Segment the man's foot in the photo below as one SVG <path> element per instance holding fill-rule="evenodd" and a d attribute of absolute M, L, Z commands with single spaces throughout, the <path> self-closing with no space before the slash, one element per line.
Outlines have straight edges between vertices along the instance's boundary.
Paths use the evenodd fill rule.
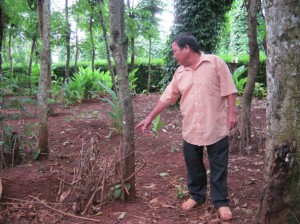
<path fill-rule="evenodd" d="M 198 202 L 191 198 L 190 198 L 182 204 L 182 209 L 186 211 L 187 211 L 195 207 L 198 203 Z"/>
<path fill-rule="evenodd" d="M 229 207 L 227 206 L 223 206 L 225 207 L 220 207 L 218 210 L 218 214 L 219 218 L 223 221 L 230 221 L 232 218 L 232 213 Z"/>

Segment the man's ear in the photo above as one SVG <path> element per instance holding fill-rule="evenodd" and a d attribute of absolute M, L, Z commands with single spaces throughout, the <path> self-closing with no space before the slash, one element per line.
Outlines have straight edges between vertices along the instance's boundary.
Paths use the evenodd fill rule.
<path fill-rule="evenodd" d="M 190 45 L 185 45 L 185 47 L 188 54 L 191 50 L 189 46 Z"/>

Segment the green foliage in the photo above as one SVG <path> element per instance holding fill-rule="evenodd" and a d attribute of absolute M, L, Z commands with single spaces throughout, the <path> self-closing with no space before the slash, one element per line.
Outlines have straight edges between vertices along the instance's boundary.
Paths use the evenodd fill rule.
<path fill-rule="evenodd" d="M 72 77 L 66 82 L 62 83 L 62 79 L 59 79 L 53 83 L 54 86 L 52 92 L 55 96 L 59 96 L 60 92 L 59 87 L 61 84 L 63 88 L 64 99 L 66 99 L 67 104 L 72 104 L 80 102 L 84 99 L 88 99 L 98 97 L 104 93 L 104 89 L 98 84 L 99 82 L 103 83 L 110 88 L 112 85 L 111 78 L 108 72 L 97 70 L 93 72 L 90 67 L 82 68 L 84 67 L 79 67 L 79 71 Z"/>
<path fill-rule="evenodd" d="M 259 99 L 261 99 L 267 96 L 267 91 L 265 86 L 261 83 L 255 83 L 254 94 L 254 96 L 258 98 Z"/>
<path fill-rule="evenodd" d="M 32 140 L 28 139 L 29 135 L 28 129 L 25 128 L 30 124 L 25 124 L 25 127 L 23 133 L 17 133 L 13 126 L 5 124 L 5 120 L 9 119 L 9 115 L 4 116 L 3 112 L 2 112 L 4 108 L 15 108 L 27 112 L 26 105 L 28 104 L 32 104 L 36 103 L 36 101 L 26 97 L 10 97 L 9 100 L 5 100 L 7 102 L 4 102 L 4 89 L 3 87 L 7 84 L 2 81 L 6 78 L 0 76 L 0 148 L 2 152 L 1 158 L 2 162 L 1 164 L 2 166 L 1 168 L 7 167 L 9 165 L 13 165 L 19 160 L 21 156 L 25 156 L 29 145 Z M 16 117 L 11 115 L 10 115 L 10 117 Z M 37 136 L 35 134 L 31 136 Z M 31 138 L 34 139 L 36 138 Z"/>
<path fill-rule="evenodd" d="M 105 90 L 108 94 L 109 93 L 112 99 L 105 97 L 102 100 L 109 103 L 113 111 L 111 113 L 109 110 L 108 115 L 111 120 L 112 131 L 117 132 L 115 133 L 120 133 L 123 129 L 122 120 L 123 122 L 123 112 L 121 106 L 121 102 L 116 94 L 111 88 L 100 82 L 97 83 L 102 86 Z M 110 137 L 111 133 L 110 133 L 108 137 Z"/>
<path fill-rule="evenodd" d="M 248 39 L 248 32 L 247 11 L 245 5 L 245 0 L 234 0 L 233 4 L 230 11 L 226 15 L 226 21 L 223 25 L 221 34 L 218 42 L 216 54 L 232 55 L 234 57 L 242 55 L 249 54 Z M 260 54 L 264 54 L 263 41 L 265 37 L 266 33 L 266 27 L 264 19 L 260 10 L 257 14 L 257 23 L 258 21 L 257 30 L 257 37 L 260 51 Z"/>
<path fill-rule="evenodd" d="M 175 15 L 174 22 L 175 26 L 172 27 L 172 38 L 176 35 L 181 32 L 191 32 L 198 40 L 201 48 L 204 52 L 211 53 L 214 49 L 216 45 L 218 36 L 220 32 L 222 23 L 225 17 L 225 13 L 230 9 L 233 0 L 208 0 L 199 0 L 185 1 L 175 0 L 174 3 Z"/>
<path fill-rule="evenodd" d="M 174 16 L 174 25 L 171 30 L 171 34 L 167 43 L 167 50 L 166 48 L 165 53 L 167 60 L 164 69 L 164 78 L 160 83 L 163 88 L 167 85 L 171 79 L 174 72 L 177 66 L 172 54 L 171 47 L 171 42 L 173 38 L 177 35 L 182 32 L 188 32 L 193 34 L 197 39 L 199 43 L 200 47 L 202 51 L 208 53 L 212 53 L 217 45 L 218 37 L 220 34 L 222 22 L 225 20 L 225 14 L 229 9 L 233 1 L 234 0 L 208 0 L 198 0 L 186 1 L 174 0 L 174 10 L 175 8 Z"/>
<path fill-rule="evenodd" d="M 139 93 L 143 92 L 143 90 L 147 89 L 148 71 L 148 63 L 147 59 L 140 59 L 136 61 L 136 65 L 134 66 L 139 69 L 135 76 L 137 79 L 135 82 L 136 87 L 135 89 L 137 93 Z M 151 78 L 150 87 L 151 85 L 150 92 L 155 91 L 160 88 L 161 88 L 160 82 L 163 76 L 163 70 L 164 60 L 160 59 L 155 59 L 157 60 L 152 60 L 151 65 Z"/>
<path fill-rule="evenodd" d="M 185 196 L 186 196 L 187 190 L 183 180 L 185 180 L 181 177 L 179 177 L 178 180 L 178 185 L 175 185 L 175 186 L 177 189 L 177 197 L 181 199 Z"/>
<path fill-rule="evenodd" d="M 76 75 L 69 80 L 69 81 L 64 83 L 63 88 L 64 92 L 64 96 L 67 102 L 67 104 L 72 104 L 83 101 L 84 96 L 84 92 L 85 92 L 83 80 L 84 80 L 84 77 L 80 75 L 76 74 L 74 74 Z"/>
<path fill-rule="evenodd" d="M 112 188 L 111 191 L 114 191 L 114 196 L 115 200 L 118 200 L 123 198 L 124 197 L 126 196 L 122 194 L 123 190 L 122 192 L 122 185 L 120 184 L 116 184 L 118 185 L 114 185 L 116 186 Z M 129 190 L 131 189 L 131 184 L 129 183 L 125 183 L 125 185 L 128 191 Z"/>
<path fill-rule="evenodd" d="M 238 95 L 242 95 L 243 93 L 244 87 L 247 81 L 247 77 L 241 77 L 243 73 L 248 69 L 244 67 L 246 66 L 242 66 L 238 67 L 234 72 L 232 76 L 234 82 L 238 91 Z"/>
<path fill-rule="evenodd" d="M 147 40 L 154 39 L 152 38 L 157 39 L 159 36 L 159 29 L 158 31 L 159 23 L 158 25 L 159 19 L 155 16 L 163 11 L 163 2 L 160 0 L 143 0 L 138 3 L 136 12 L 136 16 L 135 20 L 137 18 L 139 22 L 138 24 L 138 28 L 141 35 Z"/>
<path fill-rule="evenodd" d="M 136 92 L 136 86 L 138 86 L 134 83 L 139 79 L 135 76 L 136 74 L 136 73 L 138 70 L 138 68 L 137 68 L 133 70 L 129 73 L 128 78 L 130 88 L 131 92 L 135 94 Z"/>
<path fill-rule="evenodd" d="M 155 136 L 157 137 L 158 135 L 158 130 L 162 128 L 164 126 L 164 122 L 160 121 L 161 116 L 160 114 L 152 121 L 153 127 L 153 129 L 152 129 Z"/>
<path fill-rule="evenodd" d="M 138 58 L 135 63 L 135 68 L 139 70 L 133 73 L 135 74 L 133 74 L 129 73 L 130 78 L 134 76 L 133 80 L 134 78 L 135 80 L 131 83 L 134 85 L 132 90 L 136 90 L 132 92 L 137 92 L 137 93 L 141 92 L 145 89 L 147 89 L 148 66 L 148 59 Z M 162 59 L 153 59 L 151 63 L 151 81 L 150 85 L 154 88 L 152 89 L 157 89 L 160 87 L 159 83 L 162 77 L 162 70 L 164 62 L 164 60 Z M 54 65 L 53 72 L 57 78 L 64 77 L 65 71 L 65 63 L 59 63 Z M 109 70 L 108 65 L 106 61 L 100 60 L 101 61 L 96 61 L 95 65 L 96 69 L 103 71 L 107 71 Z M 89 67 L 90 63 L 91 62 L 83 61 L 79 63 L 79 67 L 83 67 L 84 68 Z M 74 68 L 75 67 L 71 66 L 70 71 L 70 75 L 72 78 L 75 74 L 74 73 Z"/>
<path fill-rule="evenodd" d="M 39 80 L 40 74 L 40 66 L 39 64 L 35 64 L 32 66 L 32 70 L 30 80 L 30 93 L 36 95 L 37 95 L 38 91 Z"/>

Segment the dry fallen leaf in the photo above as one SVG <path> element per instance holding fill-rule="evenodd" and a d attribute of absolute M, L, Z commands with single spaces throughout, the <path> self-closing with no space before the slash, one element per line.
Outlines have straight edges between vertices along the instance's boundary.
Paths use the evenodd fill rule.
<path fill-rule="evenodd" d="M 118 218 L 118 220 L 120 220 L 124 219 L 124 218 L 126 214 L 126 212 L 121 212 L 121 213 Z"/>
<path fill-rule="evenodd" d="M 69 189 L 61 194 L 59 199 L 60 203 L 62 203 L 70 193 L 71 192 L 71 188 L 69 188 Z"/>
<path fill-rule="evenodd" d="M 160 202 L 161 206 L 164 208 L 175 208 L 175 207 L 170 205 L 163 202 Z"/>
<path fill-rule="evenodd" d="M 157 204 L 159 202 L 158 198 L 155 198 L 149 201 L 151 202 L 148 203 L 153 204 Z"/>

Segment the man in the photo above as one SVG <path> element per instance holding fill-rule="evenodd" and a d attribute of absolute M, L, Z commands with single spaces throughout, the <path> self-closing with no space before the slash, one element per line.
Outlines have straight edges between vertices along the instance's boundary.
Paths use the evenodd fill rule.
<path fill-rule="evenodd" d="M 235 104 L 237 91 L 226 63 L 216 56 L 212 55 L 206 55 L 200 51 L 199 45 L 195 37 L 187 33 L 183 33 L 174 38 L 172 45 L 172 49 L 175 59 L 180 66 L 175 72 L 173 78 L 161 96 L 157 104 L 148 117 L 136 126 L 136 128 L 141 127 L 143 132 L 151 124 L 152 120 L 170 105 L 175 104 L 180 95 L 180 110 L 183 116 L 182 132 L 183 138 L 183 150 L 188 176 L 187 180 L 190 197 L 187 201 L 182 204 L 182 209 L 189 210 L 197 205 L 202 203 L 206 200 L 207 180 L 206 170 L 203 161 L 203 149 L 206 148 L 210 164 L 210 189 L 212 201 L 221 219 L 226 220 L 232 219 L 232 213 L 229 207 L 227 184 L 227 177 L 228 155 L 229 146 L 228 139 L 229 131 L 237 125 L 237 117 Z"/>

